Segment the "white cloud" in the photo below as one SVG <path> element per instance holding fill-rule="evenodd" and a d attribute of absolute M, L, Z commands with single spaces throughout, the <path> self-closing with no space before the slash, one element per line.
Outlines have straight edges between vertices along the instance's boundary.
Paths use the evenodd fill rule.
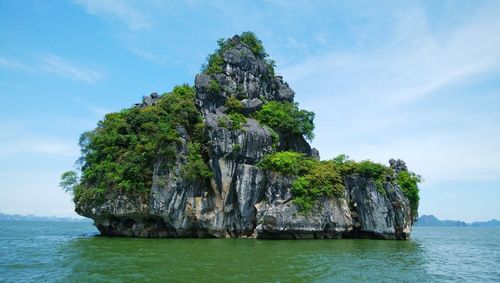
<path fill-rule="evenodd" d="M 90 14 L 103 17 L 110 17 L 114 19 L 117 19 L 123 22 L 132 30 L 137 30 L 150 27 L 151 23 L 146 14 L 140 11 L 139 7 L 136 5 L 141 2 L 130 1 L 108 0 L 92 1 L 94 0 L 75 0 L 74 2 L 81 6 Z"/>
<path fill-rule="evenodd" d="M 130 43 L 127 48 L 130 52 L 139 57 L 153 63 L 160 65 L 167 65 L 172 62 L 172 59 L 165 55 L 160 55 L 150 51 L 133 46 Z"/>
<path fill-rule="evenodd" d="M 480 16 L 471 14 L 467 22 L 449 28 L 444 32 L 437 34 L 428 25 L 426 16 L 418 9 L 407 11 L 394 29 L 395 36 L 377 48 L 365 51 L 334 52 L 306 60 L 298 64 L 284 68 L 281 72 L 295 90 L 303 107 L 314 110 L 317 115 L 317 137 L 315 144 L 325 158 L 344 152 L 358 159 L 370 158 L 385 164 L 390 157 L 401 157 L 409 164 L 410 168 L 422 174 L 428 182 L 467 180 L 500 180 L 500 133 L 497 129 L 500 122 L 499 116 L 487 110 L 489 100 L 485 99 L 480 106 L 485 111 L 474 111 L 474 117 L 469 110 L 452 107 L 453 95 L 445 92 L 451 89 L 471 102 L 481 103 L 476 98 L 482 95 L 480 87 L 469 94 L 459 88 L 473 83 L 476 78 L 498 73 L 500 69 L 500 39 L 497 35 L 500 27 L 500 19 L 494 9 L 481 11 Z M 439 107 L 432 107 L 445 95 L 449 96 L 450 104 L 441 103 Z"/>
<path fill-rule="evenodd" d="M 403 136 L 397 137 L 394 141 L 388 140 L 381 144 L 359 143 L 353 153 L 354 157 L 358 159 L 364 159 L 368 158 L 386 163 L 388 159 L 393 157 L 400 158 L 406 161 L 411 169 L 424 176 L 427 183 L 431 184 L 444 181 L 494 181 L 499 180 L 500 172 L 500 153 L 498 149 L 500 146 L 500 140 L 488 140 L 484 141 L 481 137 L 476 137 L 467 133 L 457 134 L 459 133 L 434 133 L 425 135 L 418 134 L 413 136 Z"/>
<path fill-rule="evenodd" d="M 75 140 L 69 140 L 56 137 L 45 136 L 41 135 L 27 134 L 28 130 L 26 127 L 18 123 L 11 123 L 5 122 L 0 124 L 0 157 L 2 158 L 15 156 L 25 154 L 30 154 L 60 157 L 69 157 L 75 159 L 79 156 L 79 148 Z"/>
<path fill-rule="evenodd" d="M 100 67 L 79 65 L 68 61 L 58 56 L 51 54 L 47 54 L 38 57 L 39 64 L 35 65 L 31 63 L 22 63 L 17 60 L 4 57 L 0 57 L 0 68 L 11 70 L 20 71 L 30 74 L 49 73 L 68 78 L 73 80 L 86 82 L 87 83 L 94 83 L 100 80 L 104 77 L 104 72 Z"/>
<path fill-rule="evenodd" d="M 61 157 L 69 157 L 75 159 L 79 156 L 79 148 L 75 141 L 69 141 L 61 139 L 41 136 L 33 136 L 31 137 L 26 137 L 12 138 L 0 142 L 0 157 L 14 156 L 24 154 L 30 154 Z"/>
<path fill-rule="evenodd" d="M 40 57 L 39 59 L 41 63 L 40 69 L 41 71 L 72 79 L 78 81 L 82 81 L 88 83 L 94 83 L 102 79 L 105 73 L 99 68 L 94 66 L 82 66 L 76 65 L 65 60 L 55 55 L 48 54 Z"/>
<path fill-rule="evenodd" d="M 0 67 L 3 68 L 14 70 L 27 70 L 30 69 L 21 63 L 15 60 L 3 57 L 0 57 Z"/>
<path fill-rule="evenodd" d="M 396 28 L 397 35 L 380 48 L 365 53 L 340 53 L 336 52 L 313 58 L 293 66 L 286 67 L 280 71 L 292 82 L 300 82 L 307 81 L 311 84 L 327 81 L 350 87 L 341 95 L 361 96 L 365 99 L 376 94 L 377 100 L 381 98 L 395 102 L 408 101 L 426 96 L 443 87 L 462 82 L 472 76 L 499 68 L 500 58 L 500 37 L 496 36 L 500 23 L 500 19 L 493 12 L 486 18 L 473 18 L 470 23 L 449 31 L 446 36 L 437 36 L 432 34 L 427 24 L 426 17 L 417 10 L 410 12 L 403 17 Z"/>
<path fill-rule="evenodd" d="M 28 144 L 29 148 L 32 152 L 42 154 L 53 155 L 67 157 L 71 157 L 76 158 L 79 154 L 79 149 L 75 141 L 70 142 L 57 139 L 49 138 L 37 138 L 32 140 Z"/>

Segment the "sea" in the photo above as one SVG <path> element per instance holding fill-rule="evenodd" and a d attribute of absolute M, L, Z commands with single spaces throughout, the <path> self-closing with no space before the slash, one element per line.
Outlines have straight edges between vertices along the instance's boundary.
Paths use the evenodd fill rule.
<path fill-rule="evenodd" d="M 113 238 L 100 236 L 92 223 L 79 222 L 0 221 L 0 282 L 500 282 L 500 228 L 448 227 L 415 227 L 410 241 L 372 240 L 278 240 L 232 239 L 161 239 Z"/>

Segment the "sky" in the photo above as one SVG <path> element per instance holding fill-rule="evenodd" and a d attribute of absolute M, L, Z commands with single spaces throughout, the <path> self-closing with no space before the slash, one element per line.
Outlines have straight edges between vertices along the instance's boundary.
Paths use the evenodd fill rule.
<path fill-rule="evenodd" d="M 192 83 L 207 55 L 217 47 L 217 39 L 252 30 L 262 41 L 267 51 L 277 63 L 276 71 L 294 88 L 300 107 L 317 113 L 314 145 L 325 160 L 344 153 L 357 160 L 369 159 L 386 164 L 390 158 L 403 158 L 411 170 L 423 176 L 419 214 L 435 214 L 438 218 L 470 221 L 500 219 L 500 29 L 500 1 L 197 1 L 113 1 L 109 0 L 41 1 L 18 1 L 2 0 L 0 6 L 0 212 L 11 213 L 76 217 L 71 195 L 63 192 L 58 186 L 61 173 L 75 168 L 75 161 L 79 157 L 78 138 L 82 132 L 93 129 L 104 114 L 129 107 L 151 92 L 165 93 L 178 84 Z"/>

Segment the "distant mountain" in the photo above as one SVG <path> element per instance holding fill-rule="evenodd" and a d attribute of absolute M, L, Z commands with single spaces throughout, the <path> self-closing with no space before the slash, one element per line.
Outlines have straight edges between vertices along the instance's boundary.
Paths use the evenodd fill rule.
<path fill-rule="evenodd" d="M 444 220 L 440 220 L 433 215 L 423 215 L 418 218 L 418 219 L 415 225 L 416 226 L 436 226 L 457 227 L 464 227 L 468 225 L 464 222 L 462 221 Z"/>
<path fill-rule="evenodd" d="M 474 222 L 469 225 L 469 226 L 474 227 L 500 227 L 500 221 L 494 219 L 492 220 L 491 220 L 483 222 Z"/>
<path fill-rule="evenodd" d="M 440 220 L 433 215 L 421 215 L 415 224 L 415 226 L 426 227 L 500 227 L 500 221 L 496 220 L 492 220 L 483 222 L 478 222 L 466 223 L 462 221 L 450 220 Z"/>
<path fill-rule="evenodd" d="M 0 213 L 0 220 L 15 221 L 41 221 L 62 222 L 89 222 L 92 220 L 85 218 L 80 218 L 60 217 L 51 216 L 49 217 L 43 216 L 27 215 L 23 215 L 13 214 L 15 215 Z"/>

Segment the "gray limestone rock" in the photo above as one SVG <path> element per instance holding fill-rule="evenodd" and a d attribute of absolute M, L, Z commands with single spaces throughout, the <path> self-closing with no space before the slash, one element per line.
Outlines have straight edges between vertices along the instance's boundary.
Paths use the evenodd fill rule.
<path fill-rule="evenodd" d="M 155 91 L 148 96 L 144 96 L 142 100 L 142 103 L 138 105 L 140 106 L 143 107 L 154 105 L 160 97 Z"/>
<path fill-rule="evenodd" d="M 344 197 L 322 197 L 310 211 L 302 213 L 293 201 L 291 189 L 294 178 L 261 169 L 257 164 L 266 155 L 277 150 L 292 150 L 305 153 L 319 160 L 319 151 L 311 148 L 307 141 L 300 135 L 282 135 L 276 145 L 270 130 L 249 117 L 241 129 L 235 130 L 219 120 L 228 118 L 223 105 L 228 96 L 236 96 L 243 104 L 243 113 L 248 116 L 259 109 L 265 102 L 273 100 L 293 102 L 294 92 L 280 76 L 271 77 L 265 61 L 255 56 L 250 49 L 234 37 L 234 46 L 223 53 L 223 73 L 215 75 L 199 74 L 195 78 L 196 104 L 203 116 L 209 151 L 209 165 L 214 177 L 204 181 L 190 181 L 183 178 L 181 173 L 188 152 L 189 132 L 181 127 L 176 128 L 180 138 L 173 166 L 165 166 L 162 155 L 157 157 L 149 195 L 137 198 L 129 198 L 124 195 L 107 195 L 105 202 L 76 203 L 76 210 L 79 214 L 94 219 L 96 226 L 103 235 L 146 237 L 246 237 L 278 239 L 331 238 L 360 238 L 409 239 L 412 222 L 409 203 L 398 186 L 389 180 L 384 185 L 383 190 L 377 189 L 374 181 L 354 174 L 346 177 L 344 181 L 346 189 Z M 390 165 L 397 172 L 408 169 L 403 161 L 390 160 Z M 153 94 L 144 98 L 139 107 L 153 105 L 159 97 Z M 209 86 L 215 81 L 220 87 L 220 92 L 214 92 Z"/>
<path fill-rule="evenodd" d="M 243 114 L 248 116 L 256 111 L 260 110 L 260 109 L 264 103 L 263 102 L 263 101 L 258 98 L 253 98 L 255 99 L 244 99 L 241 101 L 243 105 L 243 109 L 242 110 Z"/>
<path fill-rule="evenodd" d="M 346 178 L 345 182 L 348 193 L 348 199 L 351 203 L 352 208 L 351 210 L 354 214 L 354 226 L 357 228 L 353 231 L 357 237 L 374 237 L 388 239 L 405 239 L 409 238 L 411 227 L 411 213 L 409 203 L 397 185 L 395 185 L 390 182 L 386 182 L 382 190 L 377 189 L 374 181 L 357 175 L 353 175 Z"/>
<path fill-rule="evenodd" d="M 311 156 L 315 159 L 319 161 L 320 159 L 320 153 L 318 149 L 314 148 L 312 148 L 311 151 Z"/>
<path fill-rule="evenodd" d="M 397 159 L 399 160 L 390 159 L 389 162 L 390 166 L 394 169 L 395 174 L 397 174 L 400 172 L 404 171 L 408 171 L 406 164 L 403 160 Z"/>

